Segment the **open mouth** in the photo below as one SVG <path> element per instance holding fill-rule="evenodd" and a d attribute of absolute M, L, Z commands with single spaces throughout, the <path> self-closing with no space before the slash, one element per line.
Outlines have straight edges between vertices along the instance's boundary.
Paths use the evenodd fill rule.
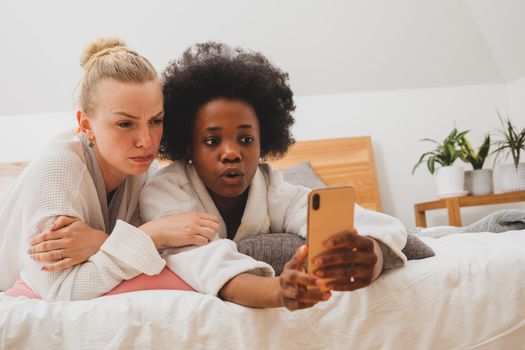
<path fill-rule="evenodd" d="M 243 173 L 239 170 L 241 169 L 227 169 L 221 173 L 221 178 L 228 184 L 233 185 L 238 184 L 241 180 L 243 176 Z"/>

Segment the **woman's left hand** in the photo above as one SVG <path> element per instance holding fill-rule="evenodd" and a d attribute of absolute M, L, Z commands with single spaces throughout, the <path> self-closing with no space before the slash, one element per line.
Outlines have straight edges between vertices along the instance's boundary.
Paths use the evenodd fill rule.
<path fill-rule="evenodd" d="M 374 280 L 379 276 L 382 270 L 383 258 L 381 250 L 377 242 L 373 239 L 369 237 L 359 236 L 355 230 L 352 231 L 339 233 L 333 235 L 323 243 L 326 248 L 326 250 L 315 257 L 314 263 L 316 267 L 315 271 L 315 275 L 324 279 L 331 279 L 325 283 L 329 289 L 339 291 L 350 291 L 368 286 Z"/>
<path fill-rule="evenodd" d="M 60 215 L 50 229 L 37 235 L 32 238 L 30 247 L 27 253 L 29 254 L 31 258 L 39 262 L 48 263 L 42 267 L 42 270 L 50 272 L 63 270 L 86 261 L 97 252 L 108 236 L 105 232 L 98 230 L 92 228 L 83 221 L 79 219 Z"/>

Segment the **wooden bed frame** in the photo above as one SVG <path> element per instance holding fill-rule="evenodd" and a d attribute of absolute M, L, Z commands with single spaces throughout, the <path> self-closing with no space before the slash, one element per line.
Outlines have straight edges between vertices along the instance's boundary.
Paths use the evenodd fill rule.
<path fill-rule="evenodd" d="M 291 167 L 305 161 L 309 161 L 317 175 L 329 186 L 350 185 L 355 187 L 357 202 L 364 207 L 381 212 L 381 204 L 371 140 L 369 136 L 357 137 L 304 141 L 300 141 L 293 145 L 285 157 L 278 160 L 268 162 L 280 170 Z M 8 186 L 23 170 L 27 166 L 27 162 L 10 163 L 0 164 L 0 192 Z"/>
<path fill-rule="evenodd" d="M 355 187 L 357 203 L 366 208 L 378 211 L 382 209 L 371 139 L 368 135 L 360 137 L 355 137 L 319 140 L 305 141 L 300 141 L 293 145 L 285 157 L 279 160 L 268 162 L 281 171 L 305 161 L 309 161 L 316 174 L 329 186 L 351 185 Z"/>

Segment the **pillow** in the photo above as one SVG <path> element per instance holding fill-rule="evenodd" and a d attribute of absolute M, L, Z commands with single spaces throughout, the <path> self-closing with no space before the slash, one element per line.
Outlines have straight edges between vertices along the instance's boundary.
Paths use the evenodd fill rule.
<path fill-rule="evenodd" d="M 405 247 L 401 250 L 406 256 L 408 260 L 417 260 L 435 256 L 434 250 L 422 241 L 416 236 L 412 234 L 407 234 L 407 241 Z"/>
<path fill-rule="evenodd" d="M 194 289 L 175 273 L 170 270 L 166 267 L 164 267 L 159 274 L 151 276 L 145 274 L 141 274 L 129 280 L 125 280 L 104 295 L 113 295 L 145 290 L 172 290 L 195 291 Z"/>
<path fill-rule="evenodd" d="M 271 233 L 267 234 L 260 234 L 247 237 L 241 240 L 237 244 L 238 251 L 260 261 L 264 261 L 273 267 L 277 277 L 281 274 L 285 264 L 290 260 L 301 245 L 305 244 L 305 240 L 298 235 L 285 233 Z M 416 260 L 434 256 L 434 251 L 417 237 L 408 233 L 407 242 L 402 251 L 407 257 L 408 260 Z"/>
<path fill-rule="evenodd" d="M 196 291 L 177 275 L 166 267 L 165 266 L 159 274 L 151 276 L 145 274 L 141 274 L 129 280 L 126 280 L 122 282 L 110 291 L 103 295 L 113 295 L 146 290 L 171 290 Z M 31 290 L 22 280 L 18 279 L 13 286 L 3 294 L 8 296 L 17 297 L 22 296 L 33 299 L 42 299 L 38 295 Z"/>
<path fill-rule="evenodd" d="M 237 248 L 239 252 L 247 255 L 257 260 L 265 262 L 272 266 L 275 271 L 276 276 L 280 275 L 286 263 L 290 260 L 301 245 L 305 244 L 305 240 L 301 237 L 295 234 L 281 233 L 270 233 L 268 234 L 259 234 L 247 237 L 237 242 Z"/>
<path fill-rule="evenodd" d="M 301 185 L 310 188 L 323 188 L 327 187 L 325 183 L 320 179 L 314 171 L 309 161 L 305 161 L 293 167 L 286 169 L 282 171 L 285 181 L 294 185 Z"/>

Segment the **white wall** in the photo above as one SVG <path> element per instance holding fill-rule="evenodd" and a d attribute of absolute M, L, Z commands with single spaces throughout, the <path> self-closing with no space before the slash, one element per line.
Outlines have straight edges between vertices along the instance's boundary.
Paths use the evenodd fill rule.
<path fill-rule="evenodd" d="M 408 226 L 415 226 L 412 204 L 420 202 L 436 199 L 434 182 L 427 169 L 423 166 L 412 176 L 411 171 L 414 164 L 422 153 L 432 149 L 432 144 L 418 142 L 419 139 L 426 137 L 442 141 L 455 125 L 461 130 L 470 129 L 469 136 L 475 147 L 479 147 L 485 133 L 499 129 L 499 121 L 495 111 L 496 107 L 505 113 L 508 106 L 507 86 L 501 84 L 428 89 L 404 90 L 319 96 L 305 96 L 297 98 L 298 109 L 296 115 L 295 135 L 298 140 L 365 135 L 371 135 L 374 149 L 384 211 L 399 218 Z M 511 205 L 488 206 L 462 209 L 463 224 L 468 224 L 499 208 L 516 207 L 525 207 L 521 204 Z M 427 222 L 430 226 L 447 224 L 446 210 L 428 211 Z M 492 162 L 487 161 L 484 167 L 492 167 Z M 472 169 L 467 164 L 464 169 Z"/>
<path fill-rule="evenodd" d="M 261 51 L 290 74 L 293 90 L 300 95 L 307 95 L 475 84 L 486 84 L 504 82 L 481 32 L 463 0 L 399 0 L 393 1 L 371 0 L 285 0 L 246 1 L 242 0 L 149 1 L 131 0 L 93 0 L 87 1 L 65 0 L 2 0 L 0 8 L 0 52 L 2 59 L 0 66 L 0 116 L 7 115 L 54 112 L 73 109 L 72 91 L 82 72 L 78 63 L 82 48 L 97 36 L 118 35 L 125 39 L 130 46 L 150 59 L 159 71 L 169 62 L 179 56 L 186 47 L 198 41 L 217 40 Z M 518 13 L 513 6 L 498 5 L 509 0 L 499 0 L 492 3 Z M 519 51 L 524 46 L 518 41 L 509 40 Z"/>
<path fill-rule="evenodd" d="M 507 85 L 507 89 L 509 98 L 509 115 L 516 123 L 518 127 L 525 127 L 525 77 L 520 78 L 522 79 L 518 79 Z"/>
<path fill-rule="evenodd" d="M 76 127 L 76 121 L 74 111 L 67 112 L 6 116 L 0 117 L 0 164 L 10 162 L 27 161 L 32 160 L 54 135 L 58 134 L 62 131 Z"/>

